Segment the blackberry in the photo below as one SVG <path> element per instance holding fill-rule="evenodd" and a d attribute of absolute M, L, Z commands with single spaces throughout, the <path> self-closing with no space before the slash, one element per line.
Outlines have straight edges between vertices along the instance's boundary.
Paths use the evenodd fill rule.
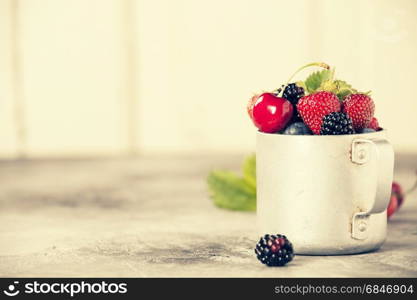
<path fill-rule="evenodd" d="M 259 261 L 268 266 L 283 266 L 292 260 L 294 256 L 293 249 L 291 242 L 287 239 L 285 235 L 271 235 L 267 234 L 261 238 L 255 248 L 255 253 Z"/>
<path fill-rule="evenodd" d="M 292 118 L 289 123 L 303 122 L 303 121 L 300 115 L 297 110 L 296 105 L 293 105 L 293 114 Z"/>
<path fill-rule="evenodd" d="M 344 113 L 340 112 L 332 112 L 324 117 L 323 120 L 320 132 L 321 135 L 337 135 L 350 134 L 354 134 L 355 132 L 353 128 L 352 120 Z"/>
<path fill-rule="evenodd" d="M 304 90 L 303 88 L 298 86 L 294 83 L 289 83 L 285 88 L 282 96 L 289 101 L 295 106 L 298 102 L 300 98 L 304 96 Z"/>
<path fill-rule="evenodd" d="M 302 120 L 297 110 L 296 106 L 300 98 L 304 96 L 304 90 L 303 88 L 298 86 L 294 83 L 289 83 L 284 89 L 282 96 L 282 97 L 286 99 L 292 103 L 294 108 L 294 113 L 291 122 L 298 122 L 302 121 Z"/>

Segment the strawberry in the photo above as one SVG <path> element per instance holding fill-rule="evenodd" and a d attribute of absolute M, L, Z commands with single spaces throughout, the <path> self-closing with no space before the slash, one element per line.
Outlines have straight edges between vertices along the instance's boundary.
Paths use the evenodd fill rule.
<path fill-rule="evenodd" d="M 343 102 L 343 106 L 342 110 L 349 116 L 353 123 L 354 129 L 359 130 L 365 128 L 367 128 L 370 123 L 371 119 L 373 118 L 375 107 L 373 100 L 369 96 L 365 94 L 351 94 L 345 98 Z"/>
<path fill-rule="evenodd" d="M 320 132 L 324 116 L 325 116 L 333 112 L 340 112 L 341 108 L 340 102 L 336 95 L 330 92 L 326 91 L 320 91 L 301 98 L 297 105 L 297 109 L 303 121 L 311 130 L 316 135 L 320 134 Z"/>
<path fill-rule="evenodd" d="M 376 131 L 381 129 L 378 122 L 377 118 L 373 117 L 370 122 L 368 126 L 368 128 L 370 128 L 376 130 Z"/>

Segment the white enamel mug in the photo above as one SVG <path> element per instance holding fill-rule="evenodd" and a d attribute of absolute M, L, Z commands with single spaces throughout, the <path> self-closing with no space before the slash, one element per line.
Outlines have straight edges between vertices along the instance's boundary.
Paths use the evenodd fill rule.
<path fill-rule="evenodd" d="M 319 255 L 334 255 L 359 253 L 377 249 L 385 242 L 387 221 L 386 208 L 389 202 L 393 176 L 394 154 L 392 147 L 386 139 L 386 130 L 373 133 L 329 136 L 309 135 L 287 135 L 257 132 L 257 220 L 260 234 L 285 234 L 293 244 L 296 254 Z"/>

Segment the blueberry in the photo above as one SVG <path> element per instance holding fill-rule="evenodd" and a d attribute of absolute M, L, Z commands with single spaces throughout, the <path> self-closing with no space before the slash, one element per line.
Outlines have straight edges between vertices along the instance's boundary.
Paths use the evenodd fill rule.
<path fill-rule="evenodd" d="M 373 129 L 369 128 L 365 128 L 360 132 L 363 133 L 368 133 L 377 132 Z"/>
<path fill-rule="evenodd" d="M 302 122 L 295 122 L 290 125 L 284 130 L 283 134 L 292 135 L 311 135 L 312 133 L 310 129 Z"/>

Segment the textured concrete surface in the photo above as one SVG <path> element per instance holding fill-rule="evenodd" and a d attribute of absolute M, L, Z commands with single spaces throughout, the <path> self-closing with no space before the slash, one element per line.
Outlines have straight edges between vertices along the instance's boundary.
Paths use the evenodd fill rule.
<path fill-rule="evenodd" d="M 63 276 L 75 277 L 81 276 L 184 277 L 286 277 L 297 276 L 328 277 L 371 276 L 390 277 L 417 276 L 417 193 L 410 194 L 402 210 L 389 222 L 389 234 L 386 244 L 378 251 L 365 254 L 345 256 L 297 256 L 293 262 L 284 268 L 268 268 L 258 263 L 253 253 L 253 247 L 256 241 L 254 213 L 231 212 L 214 207 L 207 195 L 205 177 L 211 168 L 239 168 L 242 156 L 205 156 L 201 157 L 155 157 L 128 159 L 88 160 L 60 160 L 0 162 L 0 276 L 44 276 L 48 277 Z M 405 187 L 411 186 L 415 179 L 414 172 L 417 167 L 417 162 L 411 157 L 399 159 L 395 176 Z"/>

